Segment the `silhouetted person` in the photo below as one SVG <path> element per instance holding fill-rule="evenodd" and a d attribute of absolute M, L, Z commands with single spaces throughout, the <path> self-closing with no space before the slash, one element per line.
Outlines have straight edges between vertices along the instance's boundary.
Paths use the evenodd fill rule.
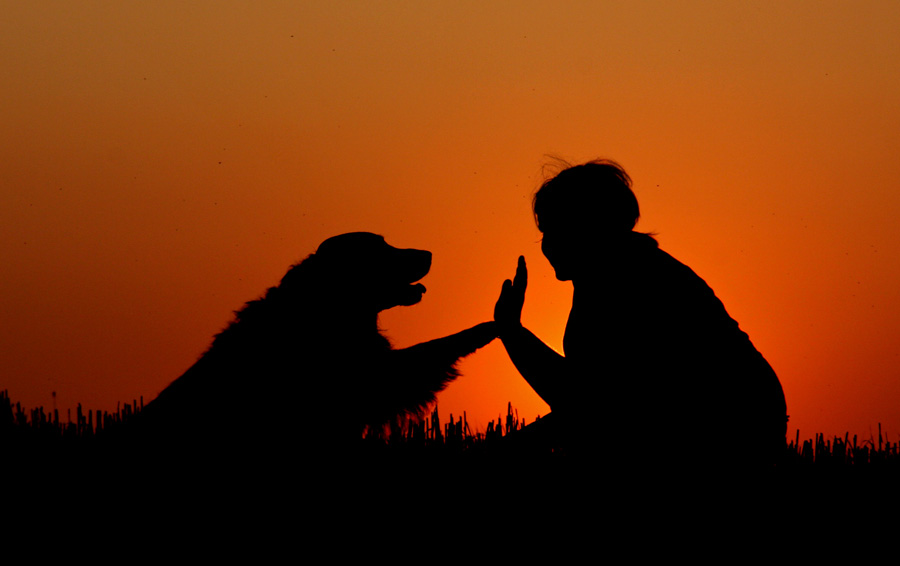
<path fill-rule="evenodd" d="M 514 281 L 506 280 L 494 311 L 501 338 L 514 365 L 553 410 L 547 422 L 557 447 L 574 456 L 600 456 L 605 463 L 693 465 L 699 463 L 769 464 L 785 449 L 786 405 L 778 377 L 707 284 L 689 268 L 661 250 L 652 236 L 632 231 L 640 214 L 629 176 L 615 161 L 596 161 L 568 168 L 543 184 L 534 196 L 533 209 L 538 228 L 543 233 L 542 250 L 561 281 L 573 281 L 573 303 L 564 338 L 564 356 L 558 354 L 521 325 L 520 318 L 528 278 L 524 258 L 520 257 Z"/>

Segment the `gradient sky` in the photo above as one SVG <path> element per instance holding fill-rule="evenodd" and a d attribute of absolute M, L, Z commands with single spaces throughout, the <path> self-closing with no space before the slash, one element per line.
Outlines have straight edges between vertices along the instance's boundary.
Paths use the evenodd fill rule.
<path fill-rule="evenodd" d="M 638 230 L 656 232 L 662 247 L 704 277 L 778 373 L 787 395 L 791 437 L 850 432 L 868 439 L 880 421 L 892 442 L 900 439 L 900 241 L 900 2 L 460 2 L 230 2 L 0 1 L 0 255 L 0 387 L 28 407 L 59 405 L 114 410 L 118 402 L 152 398 L 193 363 L 241 304 L 258 296 L 327 237 L 347 231 L 374 231 L 398 247 L 429 248 L 435 257 L 423 303 L 383 314 L 382 326 L 399 347 L 444 335 L 489 319 L 502 280 L 513 275 L 517 255 L 525 254 L 531 271 L 523 322 L 560 351 L 572 286 L 556 281 L 541 251 L 528 204 L 551 154 L 576 162 L 598 157 L 615 158 L 632 176 L 643 214 Z M 438 398 L 442 417 L 467 411 L 469 424 L 481 430 L 511 402 L 528 421 L 549 410 L 517 374 L 497 341 L 461 364 L 465 375 Z M 630 441 L 627 423 L 609 439 Z M 296 410 L 319 400 L 295 399 Z"/>

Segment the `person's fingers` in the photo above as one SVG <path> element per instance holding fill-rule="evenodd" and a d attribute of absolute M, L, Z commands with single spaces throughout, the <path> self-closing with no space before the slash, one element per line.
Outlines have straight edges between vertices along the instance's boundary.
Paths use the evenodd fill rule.
<path fill-rule="evenodd" d="M 519 256 L 515 277 L 513 286 L 523 292 L 527 286 L 527 269 L 524 256 Z"/>

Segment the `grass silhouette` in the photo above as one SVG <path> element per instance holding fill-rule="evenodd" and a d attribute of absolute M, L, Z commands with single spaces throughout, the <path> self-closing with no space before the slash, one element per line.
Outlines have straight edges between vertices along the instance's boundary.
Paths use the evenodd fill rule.
<path fill-rule="evenodd" d="M 111 446 L 120 446 L 129 444 L 128 423 L 139 416 L 143 405 L 143 399 L 121 404 L 115 412 L 84 410 L 79 403 L 73 416 L 71 409 L 62 420 L 57 410 L 48 411 L 41 407 L 28 409 L 13 401 L 5 390 L 0 392 L 0 450 L 7 454 L 49 454 L 72 455 L 82 451 L 101 456 Z M 362 441 L 365 446 L 383 456 L 427 455 L 454 458 L 469 455 L 489 456 L 509 452 L 516 441 L 517 453 L 539 458 L 565 458 L 565 455 L 538 443 L 528 446 L 526 422 L 509 403 L 505 414 L 488 423 L 483 430 L 473 427 L 468 421 L 465 413 L 442 424 L 436 407 L 423 420 L 396 422 L 380 431 L 370 431 Z M 878 437 L 860 440 L 857 435 L 829 438 L 818 432 L 813 439 L 801 440 L 799 430 L 785 446 L 784 457 L 779 465 L 788 468 L 832 468 L 836 467 L 897 466 L 900 462 L 900 443 L 887 441 L 878 425 Z M 683 442 L 686 450 L 704 450 L 701 440 Z M 197 412 L 215 414 L 209 407 L 196 407 Z M 608 450 L 609 443 L 597 442 Z M 596 431 L 596 437 L 602 437 L 602 431 Z M 320 423 L 323 428 L 334 423 Z"/>

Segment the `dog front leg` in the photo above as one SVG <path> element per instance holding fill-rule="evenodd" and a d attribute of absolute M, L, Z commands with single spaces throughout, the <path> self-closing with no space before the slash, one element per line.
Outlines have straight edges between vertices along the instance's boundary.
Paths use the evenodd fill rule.
<path fill-rule="evenodd" d="M 429 365 L 451 366 L 460 359 L 472 353 L 491 342 L 498 336 L 496 322 L 486 322 L 454 334 L 410 347 L 396 352 L 413 364 L 417 362 Z"/>
<path fill-rule="evenodd" d="M 457 361 L 495 339 L 497 335 L 495 323 L 487 322 L 449 336 L 403 349 L 390 352 L 392 359 L 389 384 L 390 391 L 384 390 L 380 393 L 396 401 L 402 409 L 411 413 L 420 413 L 435 400 L 435 395 L 459 375 L 455 367 Z"/>

